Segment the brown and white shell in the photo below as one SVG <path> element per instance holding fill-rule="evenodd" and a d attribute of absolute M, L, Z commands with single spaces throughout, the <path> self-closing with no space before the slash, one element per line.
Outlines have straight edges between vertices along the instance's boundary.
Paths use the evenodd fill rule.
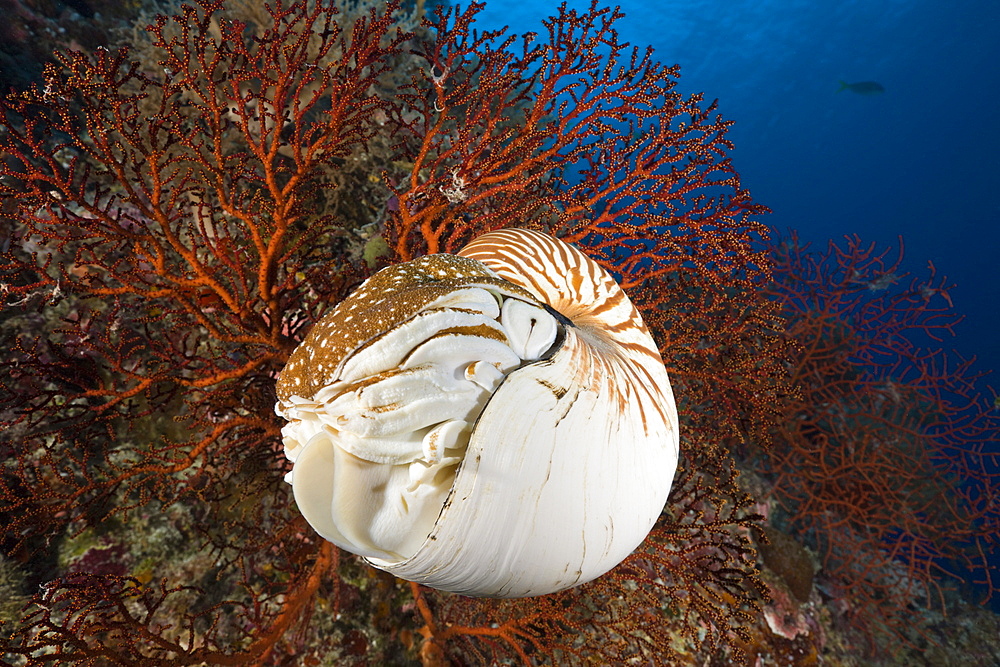
<path fill-rule="evenodd" d="M 648 534 L 666 501 L 678 458 L 677 416 L 670 385 L 658 350 L 635 307 L 607 271 L 573 247 L 539 232 L 513 229 L 487 233 L 455 255 L 432 255 L 381 270 L 319 322 L 292 355 L 278 382 L 276 411 L 290 422 L 282 429 L 295 500 L 306 519 L 323 538 L 402 578 L 465 595 L 515 597 L 552 593 L 599 577 L 627 557 Z"/>

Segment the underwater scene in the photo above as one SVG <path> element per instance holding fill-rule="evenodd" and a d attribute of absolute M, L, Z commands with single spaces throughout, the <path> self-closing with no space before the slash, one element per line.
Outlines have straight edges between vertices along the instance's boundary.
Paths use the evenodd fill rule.
<path fill-rule="evenodd" d="M 510 0 L 0 0 L 0 665 L 468 666 L 491 665 L 1000 666 L 1000 457 L 998 221 L 1000 54 L 1000 6 L 959 2 L 716 0 L 521 3 Z"/>

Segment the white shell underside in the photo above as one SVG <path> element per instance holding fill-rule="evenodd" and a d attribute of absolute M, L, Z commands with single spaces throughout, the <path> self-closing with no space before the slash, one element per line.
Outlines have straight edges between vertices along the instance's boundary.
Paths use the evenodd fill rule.
<path fill-rule="evenodd" d="M 676 436 L 646 401 L 615 381 L 622 368 L 609 368 L 607 359 L 595 354 L 574 329 L 568 329 L 565 343 L 551 359 L 526 366 L 508 376 L 491 398 L 476 425 L 468 449 L 445 507 L 425 545 L 402 563 L 370 558 L 373 564 L 396 575 L 443 590 L 478 596 L 521 597 L 558 591 L 594 579 L 627 557 L 648 534 L 664 505 L 676 464 Z M 518 488 L 512 498 L 509 489 Z"/>

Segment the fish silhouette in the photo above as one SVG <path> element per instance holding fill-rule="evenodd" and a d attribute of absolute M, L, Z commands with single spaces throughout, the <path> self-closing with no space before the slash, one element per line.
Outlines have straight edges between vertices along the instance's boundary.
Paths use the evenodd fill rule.
<path fill-rule="evenodd" d="M 854 83 L 850 83 L 840 80 L 840 87 L 837 92 L 847 90 L 862 95 L 873 95 L 885 93 L 885 89 L 880 83 L 873 81 L 863 81 Z"/>

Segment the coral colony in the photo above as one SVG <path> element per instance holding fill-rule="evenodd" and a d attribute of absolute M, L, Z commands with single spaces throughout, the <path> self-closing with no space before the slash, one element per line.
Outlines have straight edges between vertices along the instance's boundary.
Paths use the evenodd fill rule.
<path fill-rule="evenodd" d="M 425 12 L 422 4 L 195 1 L 145 22 L 122 46 L 60 50 L 36 84 L 6 93 L 0 102 L 0 191 L 3 212 L 0 407 L 3 480 L 0 490 L 0 649 L 5 664 L 346 665 L 579 664 L 814 664 L 823 655 L 935 655 L 948 631 L 936 614 L 946 611 L 966 629 L 950 636 L 986 664 L 996 659 L 996 617 L 962 602 L 965 585 L 990 598 L 998 529 L 996 412 L 978 397 L 969 364 L 910 343 L 911 334 L 948 332 L 955 320 L 944 279 L 900 276 L 898 263 L 853 239 L 816 254 L 791 239 L 775 243 L 729 160 L 728 122 L 700 98 L 673 91 L 678 71 L 617 40 L 615 9 L 557 10 L 539 34 L 517 36 L 475 28 L 480 3 Z M 452 595 L 391 577 L 316 535 L 292 500 L 274 388 L 279 373 L 312 326 L 378 269 L 438 252 L 455 253 L 483 233 L 513 227 L 541 231 L 573 244 L 614 276 L 638 308 L 663 358 L 677 399 L 681 458 L 665 505 L 648 538 L 620 566 L 582 586 L 540 597 L 499 600 Z"/>

